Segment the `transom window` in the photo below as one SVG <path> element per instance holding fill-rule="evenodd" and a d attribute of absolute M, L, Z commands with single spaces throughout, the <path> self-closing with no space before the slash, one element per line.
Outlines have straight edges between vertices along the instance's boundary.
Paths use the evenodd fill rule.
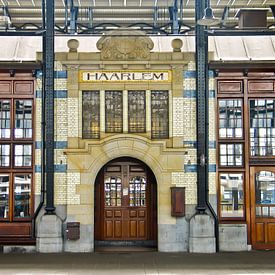
<path fill-rule="evenodd" d="M 169 137 L 169 95 L 168 91 L 150 91 L 151 95 L 151 114 L 146 113 L 147 106 L 146 105 L 146 91 L 140 90 L 132 90 L 128 91 L 104 91 L 104 102 L 101 101 L 100 91 L 83 91 L 82 98 L 82 138 L 87 139 L 100 139 L 100 131 L 104 131 L 107 133 L 121 133 L 126 130 L 129 133 L 145 133 L 151 131 L 151 138 L 156 139 L 164 139 Z M 146 116 L 151 116 L 151 129 L 148 128 L 147 122 L 149 118 Z M 99 119 L 103 117 L 105 117 L 105 126 L 103 122 Z M 101 114 L 102 110 L 105 110 L 105 114 Z M 123 102 L 126 98 L 128 102 Z"/>
<path fill-rule="evenodd" d="M 275 99 L 254 99 L 250 101 L 250 150 L 251 156 L 275 156 Z"/>

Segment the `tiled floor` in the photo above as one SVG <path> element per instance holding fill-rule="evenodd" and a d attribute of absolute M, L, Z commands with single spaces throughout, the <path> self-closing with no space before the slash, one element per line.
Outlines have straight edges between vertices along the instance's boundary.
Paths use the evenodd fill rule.
<path fill-rule="evenodd" d="M 275 275 L 275 251 L 251 251 L 253 252 L 231 253 L 201 254 L 179 253 L 141 252 L 103 253 L 73 253 L 51 254 L 40 254 L 36 253 L 30 254 L 0 254 L 0 274 L 8 275 L 9 274 L 18 274 L 22 275 L 37 274 L 45 275 L 54 274 L 62 275 L 73 274 L 80 274 L 84 275 L 89 274 L 103 275 L 108 274 L 123 274 L 127 275 L 144 274 L 208 274 L 214 275 L 227 274 L 235 275 L 254 274 L 271 274 Z"/>

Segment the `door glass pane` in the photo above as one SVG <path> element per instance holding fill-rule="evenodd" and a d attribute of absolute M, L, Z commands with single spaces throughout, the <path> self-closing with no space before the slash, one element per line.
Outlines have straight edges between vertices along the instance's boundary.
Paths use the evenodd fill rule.
<path fill-rule="evenodd" d="M 14 218 L 26 218 L 30 217 L 30 209 L 31 189 L 31 174 L 23 174 L 21 175 L 15 175 L 14 180 Z"/>
<path fill-rule="evenodd" d="M 243 179 L 243 174 L 241 173 L 221 173 L 219 178 L 220 186 L 220 201 L 221 217 L 243 217 L 244 215 L 244 208 Z"/>
<path fill-rule="evenodd" d="M 146 206 L 146 179 L 145 177 L 137 176 L 132 178 L 131 179 L 129 185 L 129 205 L 132 206 Z"/>
<path fill-rule="evenodd" d="M 15 107 L 14 130 L 14 134 L 15 138 L 32 138 L 32 100 L 16 100 L 15 103 Z"/>
<path fill-rule="evenodd" d="M 104 183 L 105 202 L 105 206 L 115 207 L 116 206 L 121 206 L 122 200 L 121 202 L 122 196 L 122 185 L 121 178 L 114 176 L 109 177 L 105 178 Z"/>
<path fill-rule="evenodd" d="M 269 171 L 261 171 L 257 173 L 256 172 L 255 184 L 256 200 L 256 204 L 275 204 L 275 174 Z"/>
<path fill-rule="evenodd" d="M 0 177 L 0 218 L 8 218 L 9 212 L 9 189 L 10 179 L 8 174 L 1 174 Z"/>
<path fill-rule="evenodd" d="M 0 138 L 10 138 L 10 126 L 11 128 L 10 121 L 11 117 L 10 116 L 10 101 L 8 100 L 0 100 Z"/>

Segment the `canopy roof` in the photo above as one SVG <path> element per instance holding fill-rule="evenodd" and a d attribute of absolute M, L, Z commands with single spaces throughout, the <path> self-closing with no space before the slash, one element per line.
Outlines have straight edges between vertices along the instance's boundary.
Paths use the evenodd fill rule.
<path fill-rule="evenodd" d="M 171 33 L 175 13 L 180 27 L 179 33 L 192 30 L 195 24 L 195 0 L 55 0 L 55 15 L 56 31 L 62 33 L 101 33 L 106 30 L 118 27 L 127 27 L 140 28 L 144 30 L 150 29 L 149 33 Z M 19 30 L 40 29 L 42 22 L 42 0 L 0 0 L 1 11 L 0 16 L 7 16 L 9 19 L 9 28 Z M 213 9 L 215 17 L 220 18 L 225 17 L 224 25 L 231 28 L 238 25 L 237 11 L 241 8 L 268 8 L 267 20 L 268 26 L 275 24 L 274 18 L 270 6 L 274 5 L 274 0 L 211 0 L 211 6 Z"/>

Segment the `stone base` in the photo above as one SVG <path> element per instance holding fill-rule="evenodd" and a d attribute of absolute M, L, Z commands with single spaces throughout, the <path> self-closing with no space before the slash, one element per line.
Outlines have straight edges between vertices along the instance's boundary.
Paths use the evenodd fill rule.
<path fill-rule="evenodd" d="M 247 238 L 247 228 L 246 224 L 220 224 L 219 227 L 219 243 L 220 251 L 226 251 L 230 252 L 241 251 L 248 251 Z"/>
<path fill-rule="evenodd" d="M 35 253 L 36 251 L 36 247 L 34 246 L 26 246 L 10 245 L 6 245 L 4 246 L 3 247 L 3 253 Z"/>
<path fill-rule="evenodd" d="M 45 253 L 55 253 L 62 252 L 63 250 L 62 228 L 62 222 L 60 218 L 55 215 L 48 215 L 44 214 L 41 218 L 38 224 L 37 231 L 37 236 L 36 249 L 38 252 Z"/>
<path fill-rule="evenodd" d="M 189 248 L 189 252 L 194 253 L 215 253 L 216 251 L 216 245 L 214 226 L 214 222 L 213 218 L 206 214 L 197 214 L 191 218 L 190 223 L 190 227 Z"/>
<path fill-rule="evenodd" d="M 76 253 L 81 252 L 93 252 L 94 250 L 94 229 L 93 225 L 80 225 L 80 239 L 78 240 L 64 240 L 64 251 L 67 252 L 74 252 Z"/>

